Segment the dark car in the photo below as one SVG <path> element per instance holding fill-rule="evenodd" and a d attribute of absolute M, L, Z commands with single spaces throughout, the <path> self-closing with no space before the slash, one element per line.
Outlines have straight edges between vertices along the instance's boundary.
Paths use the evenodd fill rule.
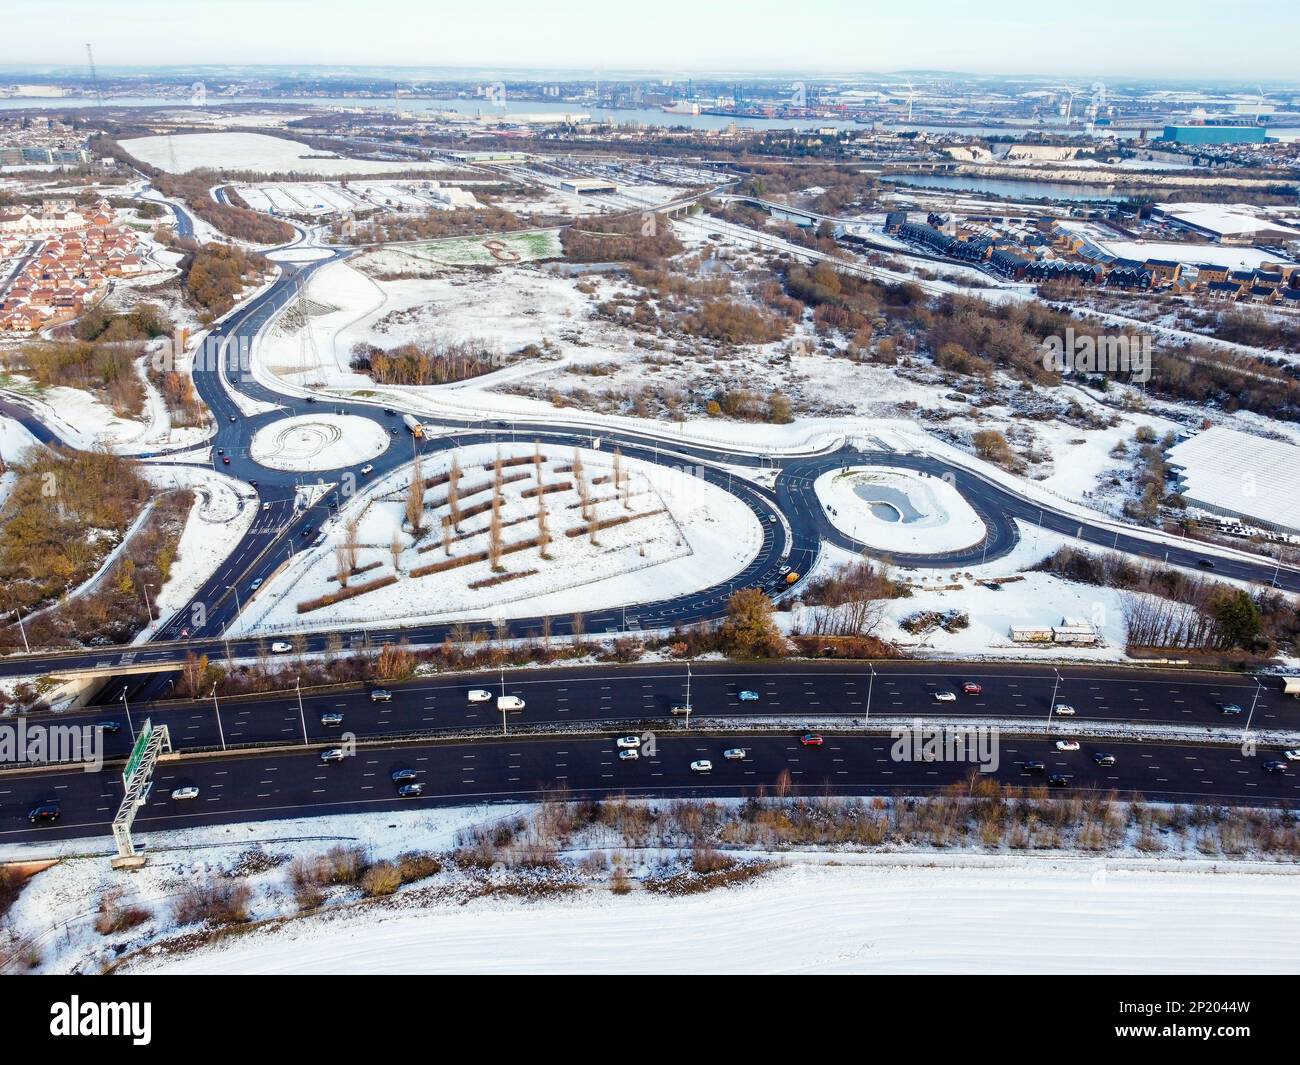
<path fill-rule="evenodd" d="M 248 482 L 249 485 L 253 487 L 257 487 L 259 482 L 254 479 L 250 479 Z"/>
<path fill-rule="evenodd" d="M 417 775 L 416 770 L 409 768 L 402 768 L 392 771 L 391 778 L 394 783 L 400 783 L 415 780 Z"/>
<path fill-rule="evenodd" d="M 1207 559 L 1197 559 L 1196 565 L 1201 568 L 1208 569 L 1214 569 L 1216 564 L 1212 561 Z"/>
<path fill-rule="evenodd" d="M 394 409 L 386 407 L 384 409 L 384 413 L 389 416 L 394 416 L 396 413 Z"/>
<path fill-rule="evenodd" d="M 101 720 L 96 722 L 96 727 L 106 733 L 113 734 L 119 733 L 122 727 L 120 722 L 113 720 Z"/>
<path fill-rule="evenodd" d="M 1054 773 L 1048 776 L 1048 784 L 1052 787 L 1065 787 L 1069 785 L 1071 778 L 1068 774 Z"/>
<path fill-rule="evenodd" d="M 1043 761 L 1026 761 L 1023 765 L 1024 772 L 1035 773 L 1041 773 L 1046 771 L 1046 765 Z"/>
<path fill-rule="evenodd" d="M 403 785 L 398 788 L 397 794 L 401 797 L 417 797 L 423 794 L 423 785 L 417 782 Z"/>
<path fill-rule="evenodd" d="M 1094 762 L 1099 766 L 1113 766 L 1117 763 L 1114 755 L 1109 753 L 1097 752 L 1093 757 Z"/>
<path fill-rule="evenodd" d="M 1270 760 L 1262 764 L 1265 771 L 1275 773 L 1287 773 L 1287 762 L 1280 760 Z"/>
<path fill-rule="evenodd" d="M 316 396 L 308 396 L 305 400 L 306 403 L 313 404 L 317 402 Z"/>
<path fill-rule="evenodd" d="M 384 689 L 373 689 L 370 693 L 370 698 L 372 702 L 388 702 L 392 701 L 392 693 Z"/>
<path fill-rule="evenodd" d="M 36 824 L 52 824 L 58 821 L 61 815 L 61 809 L 58 802 L 46 802 L 36 806 L 29 811 L 29 822 Z"/>
<path fill-rule="evenodd" d="M 1221 704 L 1219 708 L 1221 713 L 1226 716 L 1237 716 L 1243 713 L 1242 706 L 1235 704 Z"/>
<path fill-rule="evenodd" d="M 314 527 L 308 526 L 303 529 L 300 535 L 304 538 L 311 536 L 314 531 Z"/>

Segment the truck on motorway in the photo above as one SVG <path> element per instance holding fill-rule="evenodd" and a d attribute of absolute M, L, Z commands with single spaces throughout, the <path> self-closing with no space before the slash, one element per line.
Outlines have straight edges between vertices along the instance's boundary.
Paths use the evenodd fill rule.
<path fill-rule="evenodd" d="M 417 419 L 409 414 L 403 414 L 402 418 L 405 425 L 415 439 L 423 439 L 424 435 L 424 425 Z"/>
<path fill-rule="evenodd" d="M 1282 679 L 1282 690 L 1284 694 L 1300 697 L 1300 676 L 1284 676 Z"/>

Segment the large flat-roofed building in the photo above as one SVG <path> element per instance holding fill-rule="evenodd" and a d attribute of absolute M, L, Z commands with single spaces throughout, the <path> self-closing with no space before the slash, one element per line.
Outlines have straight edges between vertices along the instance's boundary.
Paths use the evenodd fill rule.
<path fill-rule="evenodd" d="M 1166 457 L 1178 478 L 1178 490 L 1189 506 L 1279 532 L 1300 534 L 1300 447 L 1222 427 L 1212 427 L 1171 448 Z"/>
<path fill-rule="evenodd" d="M 604 179 L 594 178 L 573 178 L 563 179 L 560 184 L 561 190 L 572 193 L 617 193 L 618 187 L 615 182 Z"/>
<path fill-rule="evenodd" d="M 1263 127 L 1242 125 L 1204 125 L 1200 126 L 1165 126 L 1161 140 L 1187 144 L 1216 145 L 1238 143 L 1264 143 L 1267 138 L 1267 132 Z"/>

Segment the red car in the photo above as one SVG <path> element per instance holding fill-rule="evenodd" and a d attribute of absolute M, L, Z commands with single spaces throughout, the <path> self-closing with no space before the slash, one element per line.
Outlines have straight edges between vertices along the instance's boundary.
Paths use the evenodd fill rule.
<path fill-rule="evenodd" d="M 814 734 L 806 734 L 801 737 L 800 741 L 803 746 L 821 746 L 824 742 L 822 736 Z"/>
<path fill-rule="evenodd" d="M 969 695 L 977 695 L 982 694 L 982 685 L 972 682 L 968 682 L 963 685 L 963 693 Z"/>
<path fill-rule="evenodd" d="M 230 465 L 231 461 L 230 456 L 223 456 L 222 462 L 226 465 Z"/>

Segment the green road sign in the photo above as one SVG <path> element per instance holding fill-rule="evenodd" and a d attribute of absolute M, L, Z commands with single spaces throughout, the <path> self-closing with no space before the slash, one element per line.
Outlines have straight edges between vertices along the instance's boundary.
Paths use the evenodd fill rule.
<path fill-rule="evenodd" d="M 129 788 L 133 776 L 138 768 L 151 735 L 152 728 L 150 719 L 146 719 L 138 735 L 123 773 L 124 786 Z"/>

